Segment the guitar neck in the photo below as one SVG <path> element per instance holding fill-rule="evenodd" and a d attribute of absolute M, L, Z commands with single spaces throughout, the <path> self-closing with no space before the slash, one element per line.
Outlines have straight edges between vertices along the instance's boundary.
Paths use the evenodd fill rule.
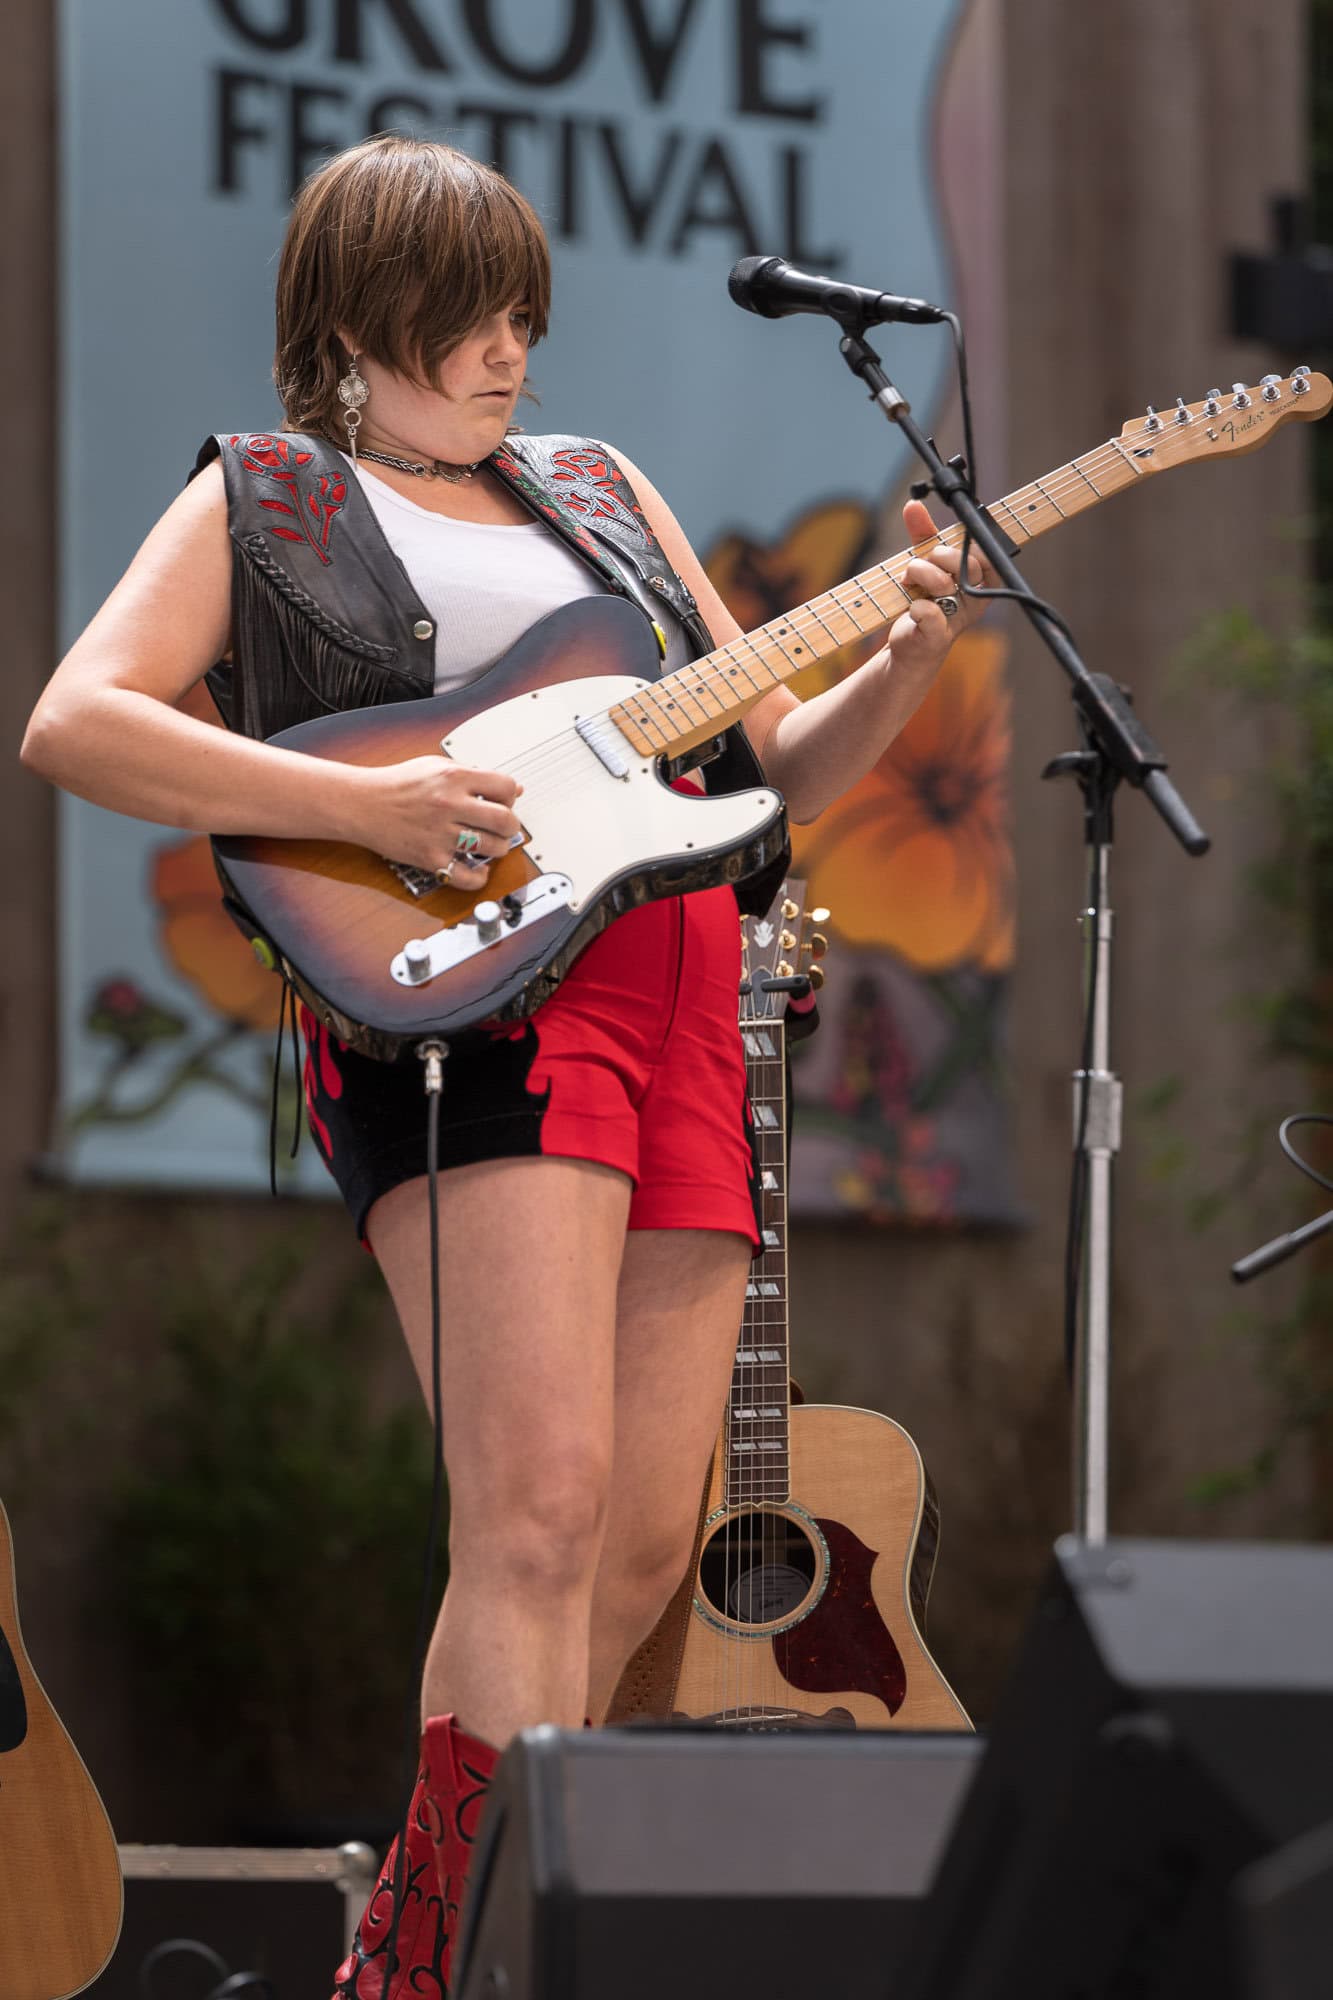
<path fill-rule="evenodd" d="M 790 1494 L 790 1387 L 787 1280 L 786 1101 L 785 1021 L 780 1015 L 741 1019 L 761 1181 L 762 1249 L 752 1262 L 724 1426 L 724 1496 L 727 1507 L 786 1501 Z"/>
<path fill-rule="evenodd" d="M 610 717 L 644 757 L 676 756 L 727 728 L 760 698 L 830 653 L 891 623 L 913 599 L 902 580 L 913 557 L 940 542 L 959 547 L 965 531 L 956 522 L 919 549 L 907 549 L 612 706 Z M 1140 457 L 1135 447 L 1117 438 L 1006 496 L 988 509 L 997 523 L 1020 546 L 1158 470 L 1151 451 Z"/>

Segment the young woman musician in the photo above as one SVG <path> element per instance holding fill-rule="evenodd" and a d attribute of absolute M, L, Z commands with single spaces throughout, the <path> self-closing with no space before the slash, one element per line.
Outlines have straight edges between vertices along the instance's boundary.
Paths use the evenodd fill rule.
<path fill-rule="evenodd" d="M 439 754 L 374 769 L 307 757 L 262 740 L 315 714 L 467 686 L 555 607 L 620 586 L 664 628 L 668 669 L 739 634 L 667 506 L 641 472 L 599 443 L 511 433 L 531 349 L 548 326 L 549 252 L 533 209 L 501 176 L 442 144 L 382 136 L 333 159 L 298 194 L 278 271 L 276 381 L 287 429 L 210 438 L 191 484 L 167 510 L 37 703 L 22 753 L 28 766 L 98 805 L 177 828 L 347 841 L 475 891 L 523 828 L 520 786 L 502 771 L 460 768 Z M 737 897 L 728 887 L 647 905 L 613 921 L 529 1022 L 467 1037 L 444 1066 L 439 1190 L 451 1572 L 423 1676 L 421 1776 L 406 1828 L 408 1892 L 393 1965 L 387 1962 L 390 1863 L 336 1987 L 354 2000 L 443 1992 L 472 1823 L 497 1753 L 520 1727 L 601 1716 L 626 1660 L 652 1627 L 688 1563 L 702 1482 L 730 1375 L 754 1231 L 738 1006 Z M 870 770 L 913 712 L 973 607 L 957 596 L 958 553 L 936 544 L 906 571 L 913 599 L 872 661 L 804 705 L 780 686 L 765 694 L 704 777 L 774 786 L 806 821 Z M 340 1046 L 306 1017 L 311 1125 L 357 1225 L 381 1266 L 427 1395 L 431 1374 L 425 1115 L 419 1064 L 382 1064 Z M 904 520 L 914 545 L 936 535 L 924 506 L 909 503 Z"/>

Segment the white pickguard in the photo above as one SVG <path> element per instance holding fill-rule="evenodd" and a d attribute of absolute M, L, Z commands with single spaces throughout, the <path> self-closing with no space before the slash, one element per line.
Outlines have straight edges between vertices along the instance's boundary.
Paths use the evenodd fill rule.
<path fill-rule="evenodd" d="M 515 775 L 524 788 L 515 809 L 527 832 L 526 852 L 540 869 L 567 875 L 574 887 L 568 907 L 576 912 L 596 897 L 603 887 L 644 865 L 703 850 L 736 848 L 773 816 L 779 797 L 773 790 L 751 790 L 714 798 L 672 791 L 659 777 L 655 763 L 640 757 L 626 739 L 620 739 L 629 775 L 615 778 L 573 726 L 652 684 L 631 677 L 599 676 L 554 685 L 506 701 L 467 720 L 441 741 L 443 752 L 460 764 Z"/>

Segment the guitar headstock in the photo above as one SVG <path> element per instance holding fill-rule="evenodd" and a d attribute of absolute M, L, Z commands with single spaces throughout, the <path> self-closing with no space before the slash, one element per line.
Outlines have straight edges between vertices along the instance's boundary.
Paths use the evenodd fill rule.
<path fill-rule="evenodd" d="M 1149 471 L 1195 458 L 1236 455 L 1257 448 L 1290 419 L 1309 421 L 1324 416 L 1333 401 L 1333 385 L 1327 377 L 1300 366 L 1288 378 L 1268 373 L 1253 387 L 1236 382 L 1228 392 L 1215 389 L 1193 404 L 1178 398 L 1174 409 L 1158 411 L 1149 405 L 1146 415 L 1128 420 L 1120 434 L 1122 445 L 1132 453 L 1141 470 Z"/>
<path fill-rule="evenodd" d="M 793 876 L 786 879 L 765 916 L 742 918 L 742 1012 L 748 1017 L 774 1017 L 783 1013 L 791 1001 L 805 999 L 824 982 L 819 961 L 827 950 L 827 936 L 816 927 L 828 922 L 829 910 L 819 907 L 806 909 L 806 882 Z"/>

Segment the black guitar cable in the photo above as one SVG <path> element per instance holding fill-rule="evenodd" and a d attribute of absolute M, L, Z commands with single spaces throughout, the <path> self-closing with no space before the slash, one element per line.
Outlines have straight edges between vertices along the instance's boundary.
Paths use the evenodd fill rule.
<path fill-rule="evenodd" d="M 1333 1209 L 1311 1221 L 1270 1241 L 1233 1264 L 1230 1274 L 1236 1283 L 1245 1283 L 1281 1262 L 1315 1238 L 1333 1227 Z M 1294 1126 L 1304 1124 L 1333 1125 L 1333 1115 L 1313 1112 L 1300 1112 L 1286 1117 L 1280 1125 L 1278 1139 L 1283 1153 L 1305 1175 L 1326 1191 L 1333 1192 L 1333 1181 L 1299 1153 L 1287 1135 Z"/>
<path fill-rule="evenodd" d="M 216 1982 L 204 1996 L 203 2000 L 247 2000 L 279 2000 L 272 1983 L 262 1975 L 252 1972 L 231 1973 L 225 1961 L 214 1949 L 195 1939 L 180 1937 L 165 1940 L 151 1949 L 140 1963 L 136 1981 L 141 2000 L 154 2000 L 153 1985 L 157 1967 L 170 1956 L 188 1956 L 202 1959 Z"/>

